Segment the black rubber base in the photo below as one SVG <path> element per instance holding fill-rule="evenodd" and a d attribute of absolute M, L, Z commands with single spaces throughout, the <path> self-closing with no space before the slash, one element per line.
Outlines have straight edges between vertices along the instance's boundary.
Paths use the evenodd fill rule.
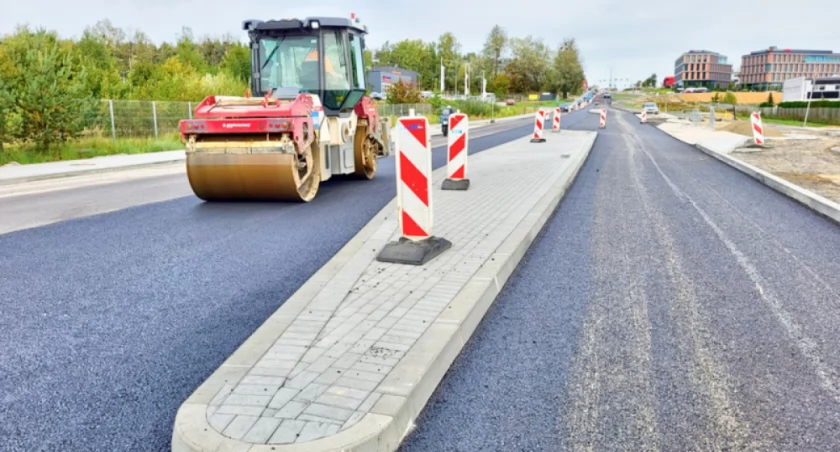
<path fill-rule="evenodd" d="M 441 186 L 441 190 L 467 190 L 470 185 L 469 179 L 454 180 L 446 178 L 443 182 Z"/>
<path fill-rule="evenodd" d="M 531 139 L 530 142 L 533 143 L 542 143 L 546 142 L 546 140 L 545 138 L 542 138 L 538 139 Z"/>
<path fill-rule="evenodd" d="M 376 259 L 376 261 L 402 264 L 415 265 L 422 265 L 439 255 L 451 247 L 451 242 L 445 239 L 433 236 L 421 241 L 412 241 L 402 236 L 398 241 L 388 243 L 381 251 Z"/>

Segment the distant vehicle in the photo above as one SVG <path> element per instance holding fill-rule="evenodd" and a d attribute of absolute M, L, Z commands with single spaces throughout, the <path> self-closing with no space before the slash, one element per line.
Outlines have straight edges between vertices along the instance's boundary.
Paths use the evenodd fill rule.
<path fill-rule="evenodd" d="M 611 94 L 609 92 L 605 92 L 603 95 L 604 98 L 606 99 L 611 98 Z"/>
<path fill-rule="evenodd" d="M 427 99 L 433 97 L 434 95 L 432 91 L 421 91 L 420 95 L 421 97 L 422 98 Z"/>
<path fill-rule="evenodd" d="M 658 115 L 659 113 L 658 107 L 657 107 L 656 103 L 652 102 L 648 102 L 643 105 L 643 109 L 647 114 L 651 114 Z"/>
<path fill-rule="evenodd" d="M 673 76 L 666 76 L 663 80 L 663 85 L 661 85 L 665 88 L 670 88 L 674 86 L 675 81 L 675 77 Z"/>
<path fill-rule="evenodd" d="M 377 100 L 384 100 L 386 96 L 385 95 L 385 94 L 377 92 L 372 92 L 370 95 L 371 98 Z"/>
<path fill-rule="evenodd" d="M 515 104 L 515 100 L 511 98 L 510 98 L 506 100 L 506 105 L 513 105 Z"/>
<path fill-rule="evenodd" d="M 569 112 L 571 109 L 572 103 L 565 103 L 561 105 L 560 104 L 561 111 L 565 112 Z"/>

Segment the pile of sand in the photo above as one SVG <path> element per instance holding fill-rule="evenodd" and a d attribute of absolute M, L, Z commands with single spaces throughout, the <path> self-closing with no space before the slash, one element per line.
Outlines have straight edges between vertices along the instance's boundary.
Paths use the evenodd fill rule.
<path fill-rule="evenodd" d="M 721 128 L 721 130 L 752 137 L 753 135 L 751 123 L 750 121 L 738 120 L 731 123 Z M 764 132 L 764 137 L 780 137 L 784 136 L 782 133 L 767 127 L 765 123 Z"/>

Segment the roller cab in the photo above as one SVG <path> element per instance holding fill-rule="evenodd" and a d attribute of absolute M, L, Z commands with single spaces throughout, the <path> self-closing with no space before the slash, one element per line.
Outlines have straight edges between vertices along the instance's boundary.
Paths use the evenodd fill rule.
<path fill-rule="evenodd" d="M 377 158 L 390 154 L 391 145 L 388 122 L 380 118 L 372 101 L 367 96 L 363 57 L 365 28 L 354 18 L 308 18 L 264 21 L 250 20 L 242 23 L 250 38 L 252 76 L 250 90 L 254 96 L 209 96 L 197 106 L 193 119 L 180 121 L 181 139 L 186 148 L 188 178 L 195 195 L 206 201 L 252 200 L 257 201 L 310 201 L 316 196 L 320 183 L 334 175 L 369 180 L 376 174 Z"/>

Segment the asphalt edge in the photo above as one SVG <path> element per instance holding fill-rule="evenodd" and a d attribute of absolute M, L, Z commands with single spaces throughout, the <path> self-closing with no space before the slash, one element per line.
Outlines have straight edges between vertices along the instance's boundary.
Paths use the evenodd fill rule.
<path fill-rule="evenodd" d="M 765 185 L 797 201 L 840 225 L 840 205 L 816 193 L 812 192 L 759 168 L 725 154 L 717 152 L 701 144 L 701 142 L 694 145 L 698 150 L 723 162 L 760 182 Z"/>
<path fill-rule="evenodd" d="M 261 325 L 210 375 L 180 405 L 173 423 L 171 446 L 172 452 L 225 451 L 273 452 L 321 451 L 394 451 L 410 431 L 411 426 L 503 287 L 506 282 L 573 182 L 590 154 L 598 136 L 597 132 L 583 132 L 590 135 L 573 161 L 544 196 L 461 290 L 440 317 L 455 317 L 463 320 L 432 324 L 393 371 L 417 370 L 416 361 L 426 362 L 428 366 L 407 397 L 384 394 L 367 415 L 351 428 L 332 436 L 300 444 L 250 444 L 225 437 L 210 425 L 206 414 L 208 405 L 225 385 L 234 384 L 244 377 L 251 366 L 244 363 L 254 360 L 254 355 L 262 356 L 303 309 L 373 235 L 389 215 L 396 214 L 396 198 L 391 201 L 324 265 L 325 272 L 309 279 Z M 436 190 L 445 177 L 447 168 L 441 167 L 432 174 Z M 200 437 L 189 437 L 188 432 L 199 432 Z M 436 345 L 441 339 L 447 341 L 443 348 Z M 282 316 L 278 315 L 283 306 L 287 306 Z"/>
<path fill-rule="evenodd" d="M 47 180 L 62 179 L 73 177 L 90 175 L 92 174 L 113 173 L 121 171 L 138 169 L 185 162 L 185 158 L 177 158 L 158 161 L 133 164 L 101 168 L 80 169 L 70 172 L 63 172 L 7 179 L 0 179 L 0 186 L 14 185 Z M 91 159 L 83 159 L 79 161 L 88 161 Z"/>
<path fill-rule="evenodd" d="M 148 162 L 101 168 L 82 169 L 66 172 L 29 176 L 7 179 L 0 179 L 0 186 L 13 185 L 47 180 L 62 179 L 93 174 L 112 173 L 128 170 L 133 170 L 161 165 L 181 163 L 185 162 L 185 157 L 180 157 L 176 159 L 170 159 L 153 162 Z M 493 123 L 491 120 L 481 120 L 486 122 L 475 124 L 475 128 L 479 129 L 483 127 L 510 121 L 521 120 L 534 115 L 533 113 L 519 115 L 495 119 Z M 442 132 L 431 133 L 431 137 L 442 137 Z M 79 159 L 79 161 L 89 161 L 92 159 Z M 181 151 L 179 149 L 170 151 Z"/>

